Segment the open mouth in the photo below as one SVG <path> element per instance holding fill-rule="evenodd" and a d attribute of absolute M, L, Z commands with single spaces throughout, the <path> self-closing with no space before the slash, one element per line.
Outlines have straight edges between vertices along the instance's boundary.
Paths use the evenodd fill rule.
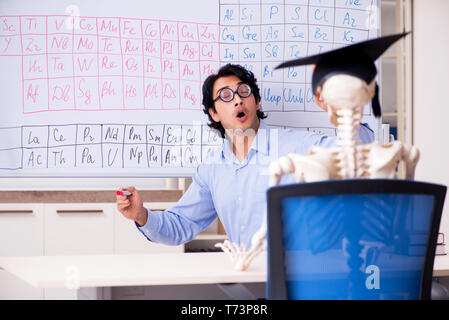
<path fill-rule="evenodd" d="M 246 120 L 247 115 L 246 112 L 242 111 L 239 111 L 236 116 L 238 120 L 244 122 L 242 121 Z"/>

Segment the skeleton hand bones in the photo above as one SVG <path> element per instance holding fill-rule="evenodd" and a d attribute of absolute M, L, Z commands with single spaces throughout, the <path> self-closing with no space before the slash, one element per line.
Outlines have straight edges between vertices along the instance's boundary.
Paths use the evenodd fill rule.
<path fill-rule="evenodd" d="M 261 227 L 253 236 L 251 242 L 251 248 L 247 252 L 244 245 L 238 245 L 227 240 L 222 243 L 218 243 L 214 246 L 220 248 L 230 257 L 231 261 L 234 265 L 234 269 L 240 271 L 245 271 L 253 260 L 258 254 L 266 249 L 266 213 Z"/>

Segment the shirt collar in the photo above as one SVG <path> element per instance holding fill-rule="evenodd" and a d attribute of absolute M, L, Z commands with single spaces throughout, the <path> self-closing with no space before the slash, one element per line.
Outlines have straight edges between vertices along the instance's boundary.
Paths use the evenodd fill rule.
<path fill-rule="evenodd" d="M 269 128 L 261 119 L 260 121 L 259 128 L 248 152 L 248 155 L 250 155 L 252 149 L 255 152 L 260 152 L 266 155 L 268 155 L 269 148 L 268 143 L 269 145 Z M 233 159 L 235 156 L 232 151 L 232 147 L 233 147 L 232 143 L 227 136 L 223 139 L 222 150 L 222 154 L 224 158 L 229 159 Z"/>
<path fill-rule="evenodd" d="M 262 120 L 260 120 L 260 124 L 255 138 L 252 144 L 250 149 L 254 149 L 255 151 L 260 152 L 264 154 L 268 154 L 269 128 Z"/>

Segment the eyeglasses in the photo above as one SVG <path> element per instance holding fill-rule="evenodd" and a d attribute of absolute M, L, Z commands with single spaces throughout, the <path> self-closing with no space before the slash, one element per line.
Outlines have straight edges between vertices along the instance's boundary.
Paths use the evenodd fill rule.
<path fill-rule="evenodd" d="M 212 101 L 215 102 L 219 99 L 220 99 L 225 102 L 229 102 L 233 100 L 234 98 L 235 93 L 236 93 L 242 98 L 246 98 L 250 96 L 251 94 L 251 88 L 248 84 L 242 83 L 241 82 L 238 86 L 236 92 L 231 89 L 227 87 L 223 88 L 218 91 L 218 96 Z"/>

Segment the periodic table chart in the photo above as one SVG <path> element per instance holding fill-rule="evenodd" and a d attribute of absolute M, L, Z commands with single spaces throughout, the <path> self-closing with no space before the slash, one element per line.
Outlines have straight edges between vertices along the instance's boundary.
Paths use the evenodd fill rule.
<path fill-rule="evenodd" d="M 182 0 L 153 1 L 99 1 L 7 1 L 0 2 L 0 92 L 2 96 L 0 126 L 0 177 L 100 177 L 133 175 L 152 176 L 189 176 L 198 164 L 204 162 L 209 152 L 221 146 L 222 141 L 216 132 L 209 129 L 201 103 L 201 86 L 205 78 L 227 63 L 238 63 L 255 73 L 261 92 L 261 107 L 268 115 L 266 122 L 272 127 L 290 127 L 335 135 L 335 129 L 328 122 L 326 114 L 314 104 L 310 81 L 311 67 L 297 67 L 274 71 L 275 66 L 286 60 L 317 53 L 371 38 L 379 34 L 379 0 Z M 377 134 L 379 125 L 366 107 L 364 118 Z"/>
<path fill-rule="evenodd" d="M 220 5 L 220 44 L 221 62 L 237 62 L 256 74 L 261 89 L 262 107 L 269 115 L 266 121 L 269 125 L 310 130 L 329 135 L 336 135 L 335 128 L 330 125 L 326 114 L 315 104 L 311 87 L 312 66 L 291 67 L 275 71 L 274 67 L 285 61 L 319 53 L 379 36 L 380 12 L 380 3 L 376 0 L 356 1 L 350 0 L 271 0 L 267 1 L 253 0 L 223 0 Z M 370 107 L 366 106 L 364 119 L 377 134 L 380 124 L 371 114 Z"/>

